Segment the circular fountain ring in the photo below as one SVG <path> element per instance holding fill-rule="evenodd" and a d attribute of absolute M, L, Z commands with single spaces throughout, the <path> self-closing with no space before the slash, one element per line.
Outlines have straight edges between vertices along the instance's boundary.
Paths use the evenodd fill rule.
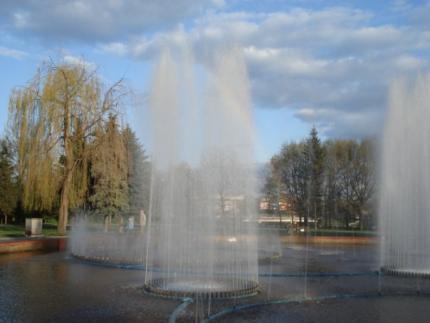
<path fill-rule="evenodd" d="M 125 260 L 121 259 L 117 259 L 109 257 L 86 256 L 80 255 L 73 253 L 69 254 L 75 258 L 84 262 L 86 262 L 90 264 L 99 264 L 114 267 L 131 267 L 142 268 L 144 265 L 142 261 L 143 260 L 137 260 L 129 259 Z"/>
<path fill-rule="evenodd" d="M 430 279 L 430 270 L 424 270 L 408 269 L 404 269 L 392 267 L 381 267 L 381 272 L 388 275 L 406 277 L 423 278 Z"/>
<path fill-rule="evenodd" d="M 151 280 L 144 285 L 144 291 L 149 294 L 172 298 L 197 297 L 207 299 L 218 299 L 239 298 L 253 296 L 257 294 L 259 290 L 258 282 L 252 280 L 238 279 L 233 279 L 221 276 L 208 279 L 209 278 L 190 277 L 166 279 L 162 278 Z"/>

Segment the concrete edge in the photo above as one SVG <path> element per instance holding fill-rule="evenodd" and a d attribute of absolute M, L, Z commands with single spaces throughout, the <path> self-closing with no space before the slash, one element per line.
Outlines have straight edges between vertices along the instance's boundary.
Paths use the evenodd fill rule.
<path fill-rule="evenodd" d="M 22 239 L 4 240 L 0 240 L 0 255 L 20 252 L 37 251 L 62 251 L 66 250 L 67 246 L 67 237 L 45 237 L 41 238 L 32 238 Z"/>

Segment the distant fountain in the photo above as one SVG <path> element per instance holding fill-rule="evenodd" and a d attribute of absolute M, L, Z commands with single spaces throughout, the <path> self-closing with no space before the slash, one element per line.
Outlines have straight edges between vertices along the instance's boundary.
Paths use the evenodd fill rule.
<path fill-rule="evenodd" d="M 411 85 L 404 81 L 397 81 L 391 87 L 389 112 L 385 130 L 383 145 L 381 198 L 380 209 L 381 253 L 382 269 L 389 273 L 423 276 L 430 276 L 430 75 L 420 77 Z"/>
<path fill-rule="evenodd" d="M 210 64 L 204 67 L 195 64 L 190 49 L 183 44 L 172 50 L 166 49 L 161 54 L 155 71 L 149 99 L 152 140 L 152 192 L 150 210 L 148 218 L 148 239 L 146 255 L 145 291 L 165 296 L 194 296 L 206 298 L 237 297 L 256 293 L 258 284 L 257 240 L 256 223 L 256 190 L 254 174 L 254 132 L 247 74 L 243 58 L 239 50 L 229 50 L 218 53 Z"/>
<path fill-rule="evenodd" d="M 143 266 L 145 259 L 145 252 L 144 248 L 145 240 L 145 235 L 137 230 L 131 230 L 121 233 L 116 230 L 112 230 L 105 232 L 103 223 L 100 221 L 90 221 L 82 215 L 72 222 L 72 229 L 70 233 L 69 245 L 69 249 L 73 256 L 80 259 L 97 263 L 103 263 L 118 266 Z"/>

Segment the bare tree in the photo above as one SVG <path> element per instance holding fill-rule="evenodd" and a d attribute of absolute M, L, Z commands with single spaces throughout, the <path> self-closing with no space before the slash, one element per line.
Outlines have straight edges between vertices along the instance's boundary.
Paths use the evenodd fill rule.
<path fill-rule="evenodd" d="M 304 220 L 304 224 L 307 225 L 308 221 L 307 203 L 308 199 L 308 169 L 304 154 L 305 146 L 305 142 L 299 143 L 292 143 L 283 146 L 280 154 L 273 157 L 271 161 L 275 175 L 278 179 L 280 184 L 280 189 L 286 192 L 293 207 L 295 212 L 299 215 L 300 221 Z"/>

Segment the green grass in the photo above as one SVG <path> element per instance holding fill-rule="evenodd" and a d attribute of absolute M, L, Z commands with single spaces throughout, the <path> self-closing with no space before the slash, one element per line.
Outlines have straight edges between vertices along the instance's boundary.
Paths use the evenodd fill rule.
<path fill-rule="evenodd" d="M 11 238 L 24 237 L 25 228 L 24 225 L 8 225 L 0 224 L 0 238 Z M 54 236 L 58 235 L 56 226 L 51 224 L 45 224 L 44 223 L 42 232 L 44 236 Z"/>

